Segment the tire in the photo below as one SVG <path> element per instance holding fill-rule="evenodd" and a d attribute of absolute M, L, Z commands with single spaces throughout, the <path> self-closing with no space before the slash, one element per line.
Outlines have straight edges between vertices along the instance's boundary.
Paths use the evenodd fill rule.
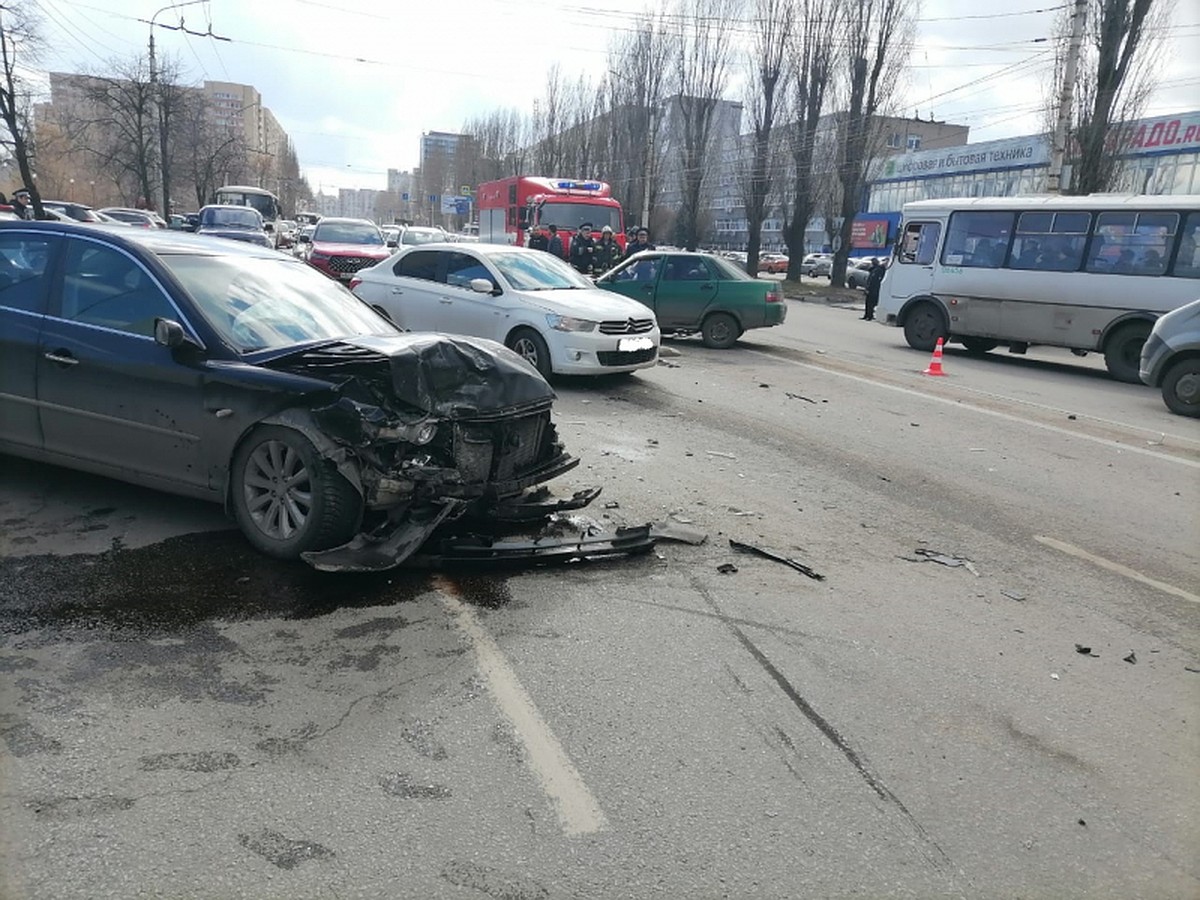
<path fill-rule="evenodd" d="M 932 351 L 936 346 L 938 338 L 945 339 L 949 336 L 945 316 L 941 310 L 931 302 L 923 301 L 912 307 L 906 315 L 904 325 L 905 339 L 911 348 L 923 351 Z"/>
<path fill-rule="evenodd" d="M 732 315 L 725 313 L 713 313 L 706 317 L 702 324 L 701 329 L 702 342 L 707 347 L 715 349 L 728 349 L 734 345 L 742 333 L 738 322 Z"/>
<path fill-rule="evenodd" d="M 549 379 L 552 373 L 550 353 L 547 345 L 543 338 L 535 331 L 529 328 L 519 328 L 512 333 L 506 342 L 506 346 L 521 356 L 535 368 L 544 378 Z"/>
<path fill-rule="evenodd" d="M 1194 357 L 1173 363 L 1165 372 L 1162 383 L 1162 394 L 1164 402 L 1170 411 L 1178 415 L 1190 417 L 1200 417 L 1200 358 Z"/>
<path fill-rule="evenodd" d="M 325 465 L 308 439 L 293 429 L 277 426 L 263 426 L 255 430 L 236 450 L 231 467 L 230 495 L 236 521 L 249 542 L 264 554 L 283 559 L 296 559 L 304 552 L 328 549 L 349 541 L 358 530 L 363 504 L 358 491 L 330 466 Z M 275 479 L 287 479 L 291 484 L 285 485 Z"/>
<path fill-rule="evenodd" d="M 996 348 L 999 344 L 998 340 L 974 337 L 966 337 L 962 339 L 962 343 L 968 352 L 974 355 L 982 355 L 987 353 Z"/>
<path fill-rule="evenodd" d="M 1140 384 L 1139 372 L 1141 349 L 1151 329 L 1150 322 L 1132 322 L 1121 326 L 1111 335 L 1105 345 L 1104 354 L 1106 367 L 1113 378 L 1124 383 Z"/>

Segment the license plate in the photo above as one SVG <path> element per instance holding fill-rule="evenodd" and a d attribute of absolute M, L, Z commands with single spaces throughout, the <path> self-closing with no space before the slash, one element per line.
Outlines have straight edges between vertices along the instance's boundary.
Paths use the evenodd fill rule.
<path fill-rule="evenodd" d="M 638 337 L 634 338 L 623 338 L 618 341 L 618 352 L 630 352 L 651 349 L 653 348 L 653 340 L 647 337 Z"/>

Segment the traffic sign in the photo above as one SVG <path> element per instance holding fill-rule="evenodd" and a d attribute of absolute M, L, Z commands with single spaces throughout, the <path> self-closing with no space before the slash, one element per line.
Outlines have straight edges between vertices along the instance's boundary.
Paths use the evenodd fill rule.
<path fill-rule="evenodd" d="M 431 204 L 438 204 L 439 196 L 435 194 L 433 195 L 429 195 L 428 199 Z"/>
<path fill-rule="evenodd" d="M 410 194 L 407 192 L 402 192 L 401 198 L 403 202 L 408 202 L 410 199 Z"/>

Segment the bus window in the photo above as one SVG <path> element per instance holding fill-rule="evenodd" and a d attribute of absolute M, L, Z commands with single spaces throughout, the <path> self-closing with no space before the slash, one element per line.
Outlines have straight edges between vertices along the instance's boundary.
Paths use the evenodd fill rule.
<path fill-rule="evenodd" d="M 952 213 L 942 256 L 943 265 L 971 267 L 997 268 L 1002 265 L 1006 254 L 1013 222 L 1013 214 L 1006 212 L 979 212 L 967 211 Z"/>
<path fill-rule="evenodd" d="M 1009 268 L 1050 271 L 1077 271 L 1082 261 L 1091 217 L 1089 213 L 1067 212 L 1058 213 L 1044 212 L 1026 212 L 1019 216 L 1015 236 L 1008 260 Z"/>
<path fill-rule="evenodd" d="M 1190 213 L 1187 217 L 1184 227 L 1180 246 L 1172 274 L 1178 277 L 1189 278 L 1200 278 L 1200 213 Z"/>
<path fill-rule="evenodd" d="M 941 222 L 912 222 L 907 223 L 899 244 L 897 259 L 901 264 L 931 265 L 935 259 L 937 243 L 940 237 Z"/>
<path fill-rule="evenodd" d="M 1098 214 L 1087 271 L 1119 274 L 1160 275 L 1165 274 L 1167 262 L 1179 222 L 1178 213 L 1163 213 L 1106 212 Z"/>

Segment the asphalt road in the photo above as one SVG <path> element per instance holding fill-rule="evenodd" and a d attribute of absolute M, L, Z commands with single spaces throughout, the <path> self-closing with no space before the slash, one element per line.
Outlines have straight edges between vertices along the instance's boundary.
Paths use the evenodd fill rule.
<path fill-rule="evenodd" d="M 589 515 L 609 524 L 670 520 L 708 534 L 704 545 L 663 542 L 646 557 L 526 572 L 327 576 L 257 557 L 212 507 L 59 470 L 0 458 L 1 890 L 2 897 L 423 897 L 561 898 L 724 897 L 1195 897 L 1200 891 L 1200 520 L 1200 424 L 1169 415 L 1155 391 L 1108 381 L 1100 361 L 1051 350 L 976 359 L 950 347 L 942 379 L 921 375 L 929 358 L 905 347 L 899 331 L 857 320 L 858 311 L 792 302 L 784 327 L 748 333 L 733 351 L 709 351 L 690 339 L 668 341 L 680 354 L 635 377 L 559 383 L 558 427 L 584 463 L 555 489 L 604 486 Z M 824 578 L 730 549 L 730 537 L 799 560 Z"/>

